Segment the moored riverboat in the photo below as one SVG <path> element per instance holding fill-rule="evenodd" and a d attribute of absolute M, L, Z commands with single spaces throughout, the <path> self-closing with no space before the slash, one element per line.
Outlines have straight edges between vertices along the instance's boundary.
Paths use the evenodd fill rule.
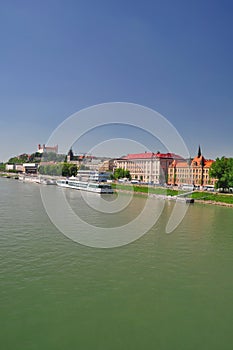
<path fill-rule="evenodd" d="M 70 178 L 68 179 L 60 179 L 56 181 L 57 185 L 61 187 L 75 189 L 80 190 L 97 193 L 102 194 L 112 194 L 113 192 L 113 190 L 110 184 L 109 184 L 98 182 L 81 181 L 75 178 Z"/>

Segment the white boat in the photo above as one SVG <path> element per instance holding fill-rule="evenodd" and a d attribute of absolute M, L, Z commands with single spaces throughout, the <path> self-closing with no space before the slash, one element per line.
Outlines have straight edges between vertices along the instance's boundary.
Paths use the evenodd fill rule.
<path fill-rule="evenodd" d="M 40 183 L 40 181 L 39 177 L 35 176 L 26 175 L 26 174 L 24 175 L 20 175 L 18 176 L 18 180 L 29 183 Z"/>
<path fill-rule="evenodd" d="M 52 179 L 42 178 L 40 178 L 40 184 L 49 185 L 56 185 L 56 181 Z"/>
<path fill-rule="evenodd" d="M 89 182 L 81 181 L 75 178 L 71 178 L 67 179 L 60 179 L 56 181 L 57 185 L 61 187 L 69 188 L 87 191 L 102 194 L 112 194 L 113 192 L 111 185 L 103 183 L 97 182 Z"/>

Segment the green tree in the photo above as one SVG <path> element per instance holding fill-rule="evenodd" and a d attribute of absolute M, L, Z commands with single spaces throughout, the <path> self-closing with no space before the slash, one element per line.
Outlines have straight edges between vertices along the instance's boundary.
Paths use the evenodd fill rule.
<path fill-rule="evenodd" d="M 215 162 L 211 165 L 209 174 L 211 178 L 213 178 L 217 179 L 216 183 L 215 184 L 215 188 L 221 189 L 224 191 L 228 189 L 233 186 L 233 158 L 228 158 L 222 157 L 221 159 L 217 158 Z"/>
<path fill-rule="evenodd" d="M 69 177 L 69 164 L 68 163 L 64 163 L 62 167 L 62 176 Z"/>
<path fill-rule="evenodd" d="M 62 169 L 63 165 L 61 162 L 60 164 L 56 164 L 42 165 L 39 168 L 39 172 L 41 175 L 45 175 L 60 176 L 62 175 Z"/>
<path fill-rule="evenodd" d="M 21 154 L 23 155 L 13 157 L 8 160 L 8 163 L 11 164 L 20 164 L 25 163 L 29 161 L 28 155 L 26 154 Z"/>
<path fill-rule="evenodd" d="M 131 180 L 131 175 L 129 170 L 125 170 L 124 177 L 125 177 L 130 180 Z"/>
<path fill-rule="evenodd" d="M 39 163 L 41 161 L 42 155 L 41 153 L 37 152 L 36 153 L 32 153 L 29 157 L 29 160 L 27 161 L 34 163 Z"/>
<path fill-rule="evenodd" d="M 116 179 L 125 178 L 129 178 L 127 179 L 131 180 L 131 175 L 129 171 L 130 170 L 126 170 L 121 168 L 116 168 L 114 171 L 114 178 Z"/>
<path fill-rule="evenodd" d="M 73 164 L 69 164 L 69 172 L 70 176 L 76 176 L 77 174 L 77 165 Z"/>
<path fill-rule="evenodd" d="M 62 170 L 62 176 L 68 177 L 72 176 L 76 176 L 77 172 L 77 166 L 75 164 L 69 163 L 71 164 L 67 163 L 63 163 Z"/>
<path fill-rule="evenodd" d="M 5 171 L 5 164 L 4 163 L 0 163 L 0 171 Z"/>

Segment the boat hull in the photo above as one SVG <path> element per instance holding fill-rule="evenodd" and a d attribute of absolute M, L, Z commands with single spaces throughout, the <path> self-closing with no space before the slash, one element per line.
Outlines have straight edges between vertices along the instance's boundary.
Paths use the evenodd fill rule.
<path fill-rule="evenodd" d="M 57 185 L 64 188 L 69 188 L 78 190 L 91 192 L 101 194 L 112 194 L 113 192 L 113 190 L 110 185 L 108 185 L 100 183 L 91 182 L 87 182 L 72 180 L 66 179 L 68 180 L 57 180 Z"/>

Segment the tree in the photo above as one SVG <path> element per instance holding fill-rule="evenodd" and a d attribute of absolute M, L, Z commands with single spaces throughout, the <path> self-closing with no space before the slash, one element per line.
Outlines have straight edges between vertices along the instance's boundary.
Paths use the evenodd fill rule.
<path fill-rule="evenodd" d="M 0 171 L 5 171 L 5 164 L 4 163 L 0 163 Z"/>
<path fill-rule="evenodd" d="M 8 162 L 10 164 L 20 164 L 28 162 L 29 158 L 27 154 L 21 154 L 23 155 L 16 156 L 9 159 Z"/>
<path fill-rule="evenodd" d="M 42 155 L 41 153 L 37 152 L 36 153 L 32 153 L 29 157 L 29 160 L 27 161 L 34 163 L 39 163 L 41 161 Z"/>
<path fill-rule="evenodd" d="M 125 177 L 129 180 L 131 180 L 131 175 L 129 170 L 125 170 L 125 172 L 124 177 Z"/>
<path fill-rule="evenodd" d="M 77 166 L 75 164 L 69 163 L 71 164 L 67 163 L 63 163 L 62 172 L 62 176 L 68 177 L 72 176 L 76 176 L 77 174 Z"/>
<path fill-rule="evenodd" d="M 64 163 L 62 167 L 62 176 L 69 177 L 69 164 L 68 163 Z"/>
<path fill-rule="evenodd" d="M 77 165 L 73 164 L 69 164 L 69 172 L 70 176 L 76 176 L 77 174 Z"/>
<path fill-rule="evenodd" d="M 126 170 L 121 168 L 116 168 L 114 171 L 114 178 L 116 179 L 125 178 L 129 178 L 127 179 L 131 180 L 131 175 L 129 171 L 130 170 Z"/>
<path fill-rule="evenodd" d="M 56 164 L 42 165 L 39 168 L 39 172 L 41 175 L 45 175 L 60 176 L 62 175 L 62 169 L 63 165 L 61 162 L 60 164 Z"/>
<path fill-rule="evenodd" d="M 58 163 L 60 164 L 55 164 L 41 165 L 39 168 L 39 173 L 42 175 L 63 176 L 68 177 L 72 176 L 76 176 L 77 172 L 77 166 L 74 164 L 62 163 Z"/>
<path fill-rule="evenodd" d="M 215 162 L 211 165 L 209 175 L 213 178 L 217 179 L 216 183 L 215 184 L 215 188 L 221 189 L 224 191 L 229 188 L 233 186 L 233 158 L 228 158 L 222 157 L 221 159 L 217 158 Z"/>

